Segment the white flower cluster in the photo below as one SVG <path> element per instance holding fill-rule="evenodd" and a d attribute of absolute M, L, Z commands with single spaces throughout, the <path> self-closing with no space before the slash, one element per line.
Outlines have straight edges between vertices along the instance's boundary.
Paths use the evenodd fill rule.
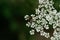
<path fill-rule="evenodd" d="M 43 37 L 49 38 L 49 36 L 51 40 L 60 40 L 60 12 L 56 12 L 58 11 L 54 8 L 53 4 L 54 4 L 53 0 L 39 0 L 39 4 L 37 10 L 36 8 L 36 13 L 35 14 L 31 14 L 31 16 L 27 15 L 24 17 L 26 21 L 27 20 L 30 22 L 27 22 L 26 26 L 33 28 L 32 29 L 30 32 L 31 35 L 34 35 L 36 29 L 36 32 L 40 32 L 40 35 L 45 36 Z M 51 27 L 48 25 L 52 25 L 53 30 L 54 29 L 53 35 L 54 36 L 50 37 L 50 34 L 44 31 L 45 28 L 47 30 Z"/>

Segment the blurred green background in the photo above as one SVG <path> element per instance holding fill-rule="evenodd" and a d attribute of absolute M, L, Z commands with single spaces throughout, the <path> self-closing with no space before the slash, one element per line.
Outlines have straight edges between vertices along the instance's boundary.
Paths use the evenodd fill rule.
<path fill-rule="evenodd" d="M 0 24 L 1 22 L 0 29 L 0 37 L 1 35 L 0 40 L 39 40 L 41 39 L 37 37 L 39 37 L 39 34 L 38 36 L 36 32 L 36 34 L 32 36 L 29 34 L 29 30 L 31 30 L 29 28 L 25 26 L 26 22 L 24 19 L 24 17 L 26 14 L 31 15 L 29 14 L 34 14 L 35 12 L 36 7 L 37 9 L 38 4 L 38 0 L 0 0 Z M 59 12 L 60 8 L 59 6 L 60 4 L 60 0 L 54 0 L 55 3 L 54 6 Z M 43 40 L 42 38 L 41 40 Z"/>

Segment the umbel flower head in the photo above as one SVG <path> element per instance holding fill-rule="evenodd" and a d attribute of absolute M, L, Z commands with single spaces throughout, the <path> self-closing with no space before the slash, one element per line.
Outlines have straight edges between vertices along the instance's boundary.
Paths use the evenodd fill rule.
<path fill-rule="evenodd" d="M 35 33 L 35 29 L 37 33 L 38 31 L 42 37 L 43 36 L 47 38 L 50 38 L 52 40 L 60 40 L 60 12 L 56 12 L 58 11 L 54 8 L 53 4 L 54 4 L 53 0 L 39 0 L 39 4 L 37 9 L 35 9 L 35 14 L 33 14 L 29 15 L 31 16 L 27 15 L 24 17 L 26 21 L 27 20 L 31 20 L 27 22 L 26 26 L 30 28 L 30 27 L 34 29 L 30 30 L 30 32 L 28 32 L 32 35 L 36 34 Z M 53 29 L 52 30 L 54 29 L 53 35 L 52 37 L 48 31 L 48 33 L 43 30 L 46 29 L 46 30 L 50 29 L 50 24 Z"/>

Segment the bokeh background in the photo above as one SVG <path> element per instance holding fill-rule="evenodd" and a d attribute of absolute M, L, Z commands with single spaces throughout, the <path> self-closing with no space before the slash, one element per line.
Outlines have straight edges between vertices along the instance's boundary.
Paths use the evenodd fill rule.
<path fill-rule="evenodd" d="M 32 36 L 29 34 L 30 28 L 29 28 L 25 26 L 26 22 L 24 19 L 24 17 L 26 14 L 31 15 L 29 14 L 34 14 L 35 12 L 36 7 L 37 9 L 38 4 L 38 0 L 0 0 L 0 40 L 50 40 L 40 36 L 39 33 L 36 33 L 36 34 Z M 60 9 L 60 5 L 59 7 L 60 3 L 60 0 L 54 0 L 54 4 L 55 2 L 54 6 L 57 10 L 58 12 Z"/>

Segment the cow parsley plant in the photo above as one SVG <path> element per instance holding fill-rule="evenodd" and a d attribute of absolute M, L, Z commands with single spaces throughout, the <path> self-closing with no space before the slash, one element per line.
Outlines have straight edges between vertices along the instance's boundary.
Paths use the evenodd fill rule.
<path fill-rule="evenodd" d="M 40 35 L 46 37 L 46 38 L 50 38 L 52 40 L 60 40 L 60 12 L 56 12 L 58 11 L 54 8 L 53 4 L 54 4 L 53 0 L 39 0 L 39 4 L 37 9 L 35 9 L 35 14 L 33 14 L 29 15 L 31 16 L 27 15 L 24 17 L 26 21 L 27 19 L 28 21 L 26 24 L 26 26 L 30 28 L 31 27 L 32 28 L 29 33 L 32 35 L 36 34 L 35 33 L 35 31 L 40 33 Z M 51 29 L 51 27 L 53 31 L 54 29 L 52 36 L 51 36 L 49 32 L 46 32 L 43 30 L 47 30 Z"/>

